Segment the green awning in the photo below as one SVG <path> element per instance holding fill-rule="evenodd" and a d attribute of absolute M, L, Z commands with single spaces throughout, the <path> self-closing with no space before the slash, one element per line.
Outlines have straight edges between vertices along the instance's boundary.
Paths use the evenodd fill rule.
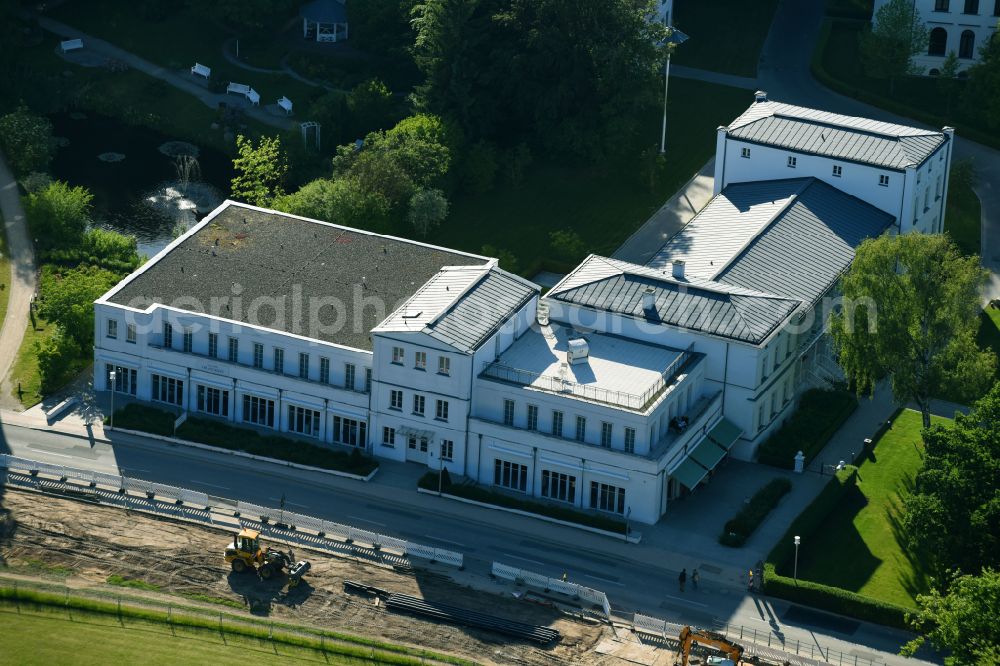
<path fill-rule="evenodd" d="M 709 437 L 705 437 L 688 456 L 709 470 L 713 469 L 723 457 L 727 454 L 727 450 L 714 443 Z"/>
<path fill-rule="evenodd" d="M 725 449 L 728 452 L 739 438 L 742 433 L 740 428 L 727 419 L 723 418 L 718 424 L 709 431 L 708 437 L 714 443 Z"/>
<path fill-rule="evenodd" d="M 701 480 L 708 474 L 707 470 L 694 461 L 689 457 L 678 467 L 670 475 L 689 489 L 694 489 Z"/>

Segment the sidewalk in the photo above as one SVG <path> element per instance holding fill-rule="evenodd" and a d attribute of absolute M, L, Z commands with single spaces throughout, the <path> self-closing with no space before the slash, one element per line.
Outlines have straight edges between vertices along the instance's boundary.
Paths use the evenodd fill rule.
<path fill-rule="evenodd" d="M 691 220 L 712 198 L 714 178 L 714 156 L 700 170 L 615 251 L 612 258 L 643 265 L 655 255 L 667 240 Z"/>
<path fill-rule="evenodd" d="M 10 261 L 10 288 L 7 310 L 0 333 L 0 405 L 13 407 L 20 406 L 12 396 L 8 376 L 21 344 L 29 319 L 30 301 L 37 288 L 37 275 L 33 247 L 28 235 L 26 216 L 20 201 L 18 186 L 2 155 L 0 155 L 0 211 L 2 211 Z"/>

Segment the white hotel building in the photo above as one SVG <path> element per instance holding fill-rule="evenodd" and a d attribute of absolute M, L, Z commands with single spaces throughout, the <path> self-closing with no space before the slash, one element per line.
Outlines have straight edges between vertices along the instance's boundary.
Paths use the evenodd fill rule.
<path fill-rule="evenodd" d="M 750 109 L 719 135 L 715 198 L 645 266 L 591 255 L 541 299 L 538 286 L 498 268 L 497 260 L 228 202 L 95 302 L 95 385 L 162 406 L 333 446 L 358 447 L 378 456 L 437 468 L 508 491 L 653 524 L 675 499 L 699 486 L 726 455 L 752 460 L 759 445 L 789 414 L 802 390 L 838 373 L 822 332 L 823 306 L 862 239 L 880 234 L 941 228 L 953 134 L 919 130 L 767 102 L 762 93 Z M 930 185 L 934 203 L 914 216 L 912 199 Z"/>
<path fill-rule="evenodd" d="M 914 63 L 927 74 L 938 75 L 945 59 L 952 51 L 957 55 L 960 73 L 980 60 L 980 50 L 996 33 L 1000 15 L 1000 0 L 911 0 L 929 32 L 927 51 L 914 57 Z M 881 7 L 890 0 L 875 0 L 873 18 Z"/>

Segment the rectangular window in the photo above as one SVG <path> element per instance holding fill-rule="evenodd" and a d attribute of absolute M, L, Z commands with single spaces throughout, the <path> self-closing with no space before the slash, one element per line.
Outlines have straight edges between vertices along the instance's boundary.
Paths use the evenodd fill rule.
<path fill-rule="evenodd" d="M 591 481 L 591 487 L 590 508 L 620 514 L 625 514 L 625 489 L 602 483 Z"/>
<path fill-rule="evenodd" d="M 1000 17 L 1000 0 L 995 0 L 994 4 L 993 15 L 994 16 Z"/>
<path fill-rule="evenodd" d="M 438 373 L 444 375 L 450 375 L 450 358 L 444 356 L 440 356 L 438 364 Z"/>
<path fill-rule="evenodd" d="M 527 483 L 527 466 L 498 459 L 495 459 L 494 480 L 494 485 L 523 492 L 526 491 Z"/>
<path fill-rule="evenodd" d="M 273 368 L 276 373 L 284 373 L 284 349 L 275 347 L 273 351 Z"/>
<path fill-rule="evenodd" d="M 514 422 L 514 417 L 515 403 L 513 400 L 505 399 L 503 409 L 503 423 L 507 426 L 513 426 Z"/>
<path fill-rule="evenodd" d="M 935 4 L 934 11 L 943 12 L 948 12 L 949 8 L 950 0 L 935 0 Z"/>
<path fill-rule="evenodd" d="M 421 437 L 419 440 L 419 451 L 425 454 L 428 450 L 428 445 L 429 443 L 427 437 Z M 414 450 L 418 450 L 418 440 L 416 436 L 412 435 L 408 438 L 408 448 Z"/>
<path fill-rule="evenodd" d="M 169 377 L 152 374 L 152 400 L 177 406 L 183 406 L 184 387 L 184 381 Z"/>
<path fill-rule="evenodd" d="M 118 321 L 114 319 L 108 319 L 107 322 L 107 337 L 109 338 L 116 339 L 118 335 Z"/>
<path fill-rule="evenodd" d="M 163 323 L 163 348 L 172 348 L 173 336 L 173 326 L 169 323 Z"/>
<path fill-rule="evenodd" d="M 436 402 L 436 419 L 446 421 L 448 420 L 449 407 L 449 403 L 447 401 L 438 399 Z"/>
<path fill-rule="evenodd" d="M 390 409 L 402 410 L 403 405 L 403 390 L 390 390 Z"/>
<path fill-rule="evenodd" d="M 425 413 L 425 397 L 421 395 L 413 395 L 413 414 L 423 416 Z"/>
<path fill-rule="evenodd" d="M 446 461 L 453 461 L 453 440 L 442 440 L 441 443 L 440 454 L 441 460 Z"/>
<path fill-rule="evenodd" d="M 320 357 L 319 376 L 319 381 L 325 384 L 329 384 L 330 380 L 330 363 L 329 358 L 324 357 Z"/>
<path fill-rule="evenodd" d="M 879 175 L 879 185 L 882 186 L 888 186 L 889 184 L 889 176 L 887 175 L 881 174 L 883 175 Z"/>
<path fill-rule="evenodd" d="M 842 166 L 838 165 L 833 165 L 832 170 L 832 175 L 835 177 L 841 177 L 842 175 Z"/>
<path fill-rule="evenodd" d="M 217 358 L 218 354 L 218 334 L 210 332 L 208 335 L 208 353 L 209 357 L 213 358 Z"/>
<path fill-rule="evenodd" d="M 183 351 L 186 353 L 191 353 L 193 349 L 193 332 L 189 330 L 185 330 L 183 333 L 182 344 Z"/>
<path fill-rule="evenodd" d="M 242 418 L 243 422 L 261 426 L 274 427 L 274 420 L 275 402 L 265 398 L 244 394 L 242 398 L 242 403 L 243 409 Z"/>
<path fill-rule="evenodd" d="M 763 430 L 766 425 L 766 419 L 765 406 L 762 402 L 758 410 L 758 431 Z"/>
<path fill-rule="evenodd" d="M 540 492 L 541 496 L 571 503 L 575 503 L 575 495 L 576 477 L 571 475 L 549 471 L 550 470 L 542 470 L 541 477 L 541 487 Z"/>
<path fill-rule="evenodd" d="M 367 439 L 367 422 L 337 416 L 333 416 L 333 440 L 336 442 L 357 447 L 365 447 Z"/>
<path fill-rule="evenodd" d="M 309 354 L 300 352 L 299 355 L 298 376 L 303 379 L 309 379 Z"/>
<path fill-rule="evenodd" d="M 426 352 L 420 351 L 416 351 L 414 357 L 414 365 L 415 369 L 426 370 Z"/>
<path fill-rule="evenodd" d="M 387 426 L 383 426 L 383 430 L 382 445 L 389 447 L 394 447 L 395 441 L 395 429 Z"/>
<path fill-rule="evenodd" d="M 372 385 L 372 368 L 365 368 L 365 390 L 364 388 L 365 393 L 370 393 Z"/>
<path fill-rule="evenodd" d="M 405 356 L 403 348 L 399 347 L 393 347 L 392 358 L 392 363 L 400 365 L 404 363 Z"/>
<path fill-rule="evenodd" d="M 787 159 L 787 166 L 790 168 L 796 168 L 797 164 L 797 158 L 793 156 L 788 156 Z"/>
<path fill-rule="evenodd" d="M 288 405 L 288 431 L 312 437 L 319 437 L 321 415 L 318 411 L 292 405 Z"/>
<path fill-rule="evenodd" d="M 744 158 L 750 158 L 750 148 L 744 147 L 742 148 L 741 149 L 741 157 Z"/>
<path fill-rule="evenodd" d="M 354 390 L 355 386 L 356 365 L 349 363 L 345 363 L 345 380 L 344 387 L 350 390 Z"/>
<path fill-rule="evenodd" d="M 218 416 L 228 417 L 229 407 L 228 391 L 202 385 L 198 385 L 197 390 L 197 410 L 206 413 Z"/>
<path fill-rule="evenodd" d="M 538 407 L 535 405 L 527 405 L 527 429 L 531 431 L 537 431 L 538 427 Z"/>
<path fill-rule="evenodd" d="M 137 392 L 137 370 L 114 365 L 110 364 L 106 364 L 105 378 L 106 382 L 106 390 L 112 390 L 117 393 L 121 393 L 135 396 Z M 111 372 L 115 373 L 114 379 L 112 385 Z"/>
<path fill-rule="evenodd" d="M 264 358 L 264 345 L 260 343 L 253 343 L 253 368 L 263 368 Z"/>
<path fill-rule="evenodd" d="M 586 418 L 582 416 L 576 416 L 576 422 L 575 439 L 578 441 L 585 441 L 586 435 Z"/>
<path fill-rule="evenodd" d="M 613 428 L 611 423 L 606 422 L 602 422 L 601 427 L 601 446 L 607 448 L 611 447 L 612 434 Z"/>
<path fill-rule="evenodd" d="M 135 324 L 126 324 L 126 342 L 134 344 L 136 343 L 136 328 Z"/>
<path fill-rule="evenodd" d="M 239 342 L 238 338 L 232 337 L 228 337 L 228 360 L 234 363 L 238 362 L 238 356 Z"/>
<path fill-rule="evenodd" d="M 552 435 L 561 437 L 563 433 L 563 413 L 560 411 L 552 411 Z"/>
<path fill-rule="evenodd" d="M 624 449 L 626 453 L 634 453 L 635 449 L 635 429 L 627 426 L 624 431 Z"/>
<path fill-rule="evenodd" d="M 768 373 L 768 360 L 767 353 L 766 349 L 763 353 L 764 355 L 761 359 L 761 384 L 767 379 Z"/>

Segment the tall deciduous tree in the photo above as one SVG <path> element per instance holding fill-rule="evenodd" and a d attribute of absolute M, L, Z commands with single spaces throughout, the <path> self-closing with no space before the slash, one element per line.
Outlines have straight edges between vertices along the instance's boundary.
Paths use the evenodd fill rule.
<path fill-rule="evenodd" d="M 85 231 L 91 220 L 91 208 L 92 194 L 82 186 L 72 187 L 61 181 L 56 181 L 39 191 L 30 193 L 23 199 L 30 230 L 35 240 L 36 249 L 43 255 L 51 251 L 74 248 L 80 245 Z"/>
<path fill-rule="evenodd" d="M 411 199 L 408 214 L 408 219 L 415 230 L 422 237 L 426 238 L 430 231 L 435 228 L 447 217 L 449 204 L 442 191 L 437 189 L 421 189 L 416 192 Z"/>
<path fill-rule="evenodd" d="M 233 161 L 236 174 L 233 178 L 231 185 L 233 197 L 254 205 L 267 206 L 275 198 L 283 194 L 283 185 L 288 169 L 287 157 L 282 150 L 279 137 L 261 137 L 256 147 L 251 139 L 237 135 L 237 156 Z"/>
<path fill-rule="evenodd" d="M 1000 40 L 995 33 L 991 38 L 986 40 L 980 50 L 980 61 L 968 69 L 969 78 L 965 102 L 981 110 L 981 115 L 989 127 L 996 129 L 1000 128 Z M 1000 21 L 997 28 L 1000 30 Z"/>
<path fill-rule="evenodd" d="M 13 112 L 0 117 L 0 149 L 16 174 L 23 176 L 33 172 L 46 172 L 53 155 L 55 146 L 52 135 L 52 126 L 46 118 L 33 114 L 25 107 L 21 106 Z"/>
<path fill-rule="evenodd" d="M 48 266 L 41 278 L 41 298 L 38 308 L 38 315 L 49 322 L 57 324 L 68 337 L 85 349 L 93 344 L 94 328 L 94 317 L 93 302 L 111 288 L 118 280 L 117 276 L 109 271 L 90 266 L 83 266 L 63 271 Z"/>
<path fill-rule="evenodd" d="M 947 653 L 944 661 L 947 666 L 993 666 L 1000 663 L 1000 571 L 989 569 L 978 576 L 964 575 L 953 580 L 946 595 L 936 590 L 929 595 L 920 595 L 917 600 L 920 610 L 913 620 L 914 628 L 924 635 L 904 646 L 903 655 L 912 656 L 925 640 L 929 640 L 937 649 Z"/>
<path fill-rule="evenodd" d="M 870 75 L 876 78 L 887 78 L 890 83 L 890 94 L 894 93 L 894 84 L 896 79 L 907 74 L 919 73 L 919 68 L 914 64 L 913 57 L 926 51 L 929 33 L 921 17 L 912 0 L 891 0 L 879 8 L 875 15 L 871 28 L 862 34 L 859 45 L 863 63 Z"/>
<path fill-rule="evenodd" d="M 908 543 L 940 578 L 951 569 L 976 574 L 984 567 L 1000 568 L 1000 383 L 978 401 L 968 415 L 958 414 L 954 423 L 935 426 L 924 432 L 925 452 L 924 466 L 917 474 L 914 493 L 907 498 L 902 524 Z"/>
<path fill-rule="evenodd" d="M 976 256 L 964 257 L 946 236 L 911 233 L 895 236 L 886 235 L 864 241 L 858 248 L 854 262 L 842 280 L 844 308 L 832 316 L 832 334 L 842 368 L 859 392 L 872 392 L 877 381 L 888 374 L 895 398 L 901 404 L 913 400 L 922 412 L 924 428 L 930 426 L 930 404 L 933 397 L 946 393 L 974 398 L 983 394 L 991 381 L 996 358 L 992 352 L 979 350 L 976 343 L 979 311 L 979 290 L 987 277 Z"/>

